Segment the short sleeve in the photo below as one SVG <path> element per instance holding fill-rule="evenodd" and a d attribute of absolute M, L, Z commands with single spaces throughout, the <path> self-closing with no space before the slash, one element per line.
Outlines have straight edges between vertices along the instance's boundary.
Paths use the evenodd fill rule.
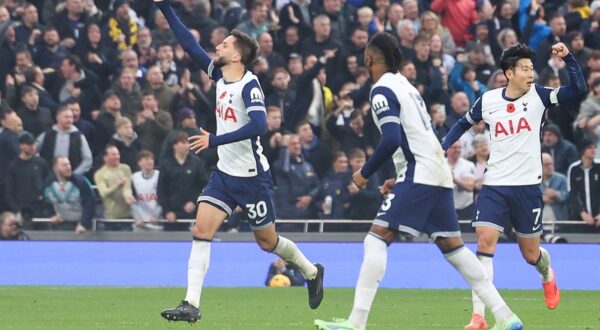
<path fill-rule="evenodd" d="M 371 108 L 380 130 L 382 126 L 387 123 L 394 123 L 400 125 L 400 104 L 394 92 L 390 88 L 380 86 L 375 88 L 371 92 Z"/>
<path fill-rule="evenodd" d="M 481 97 L 476 100 L 476 101 L 471 108 L 465 115 L 466 120 L 472 125 L 476 124 L 482 120 L 482 112 Z"/>
<path fill-rule="evenodd" d="M 256 79 L 252 79 L 245 85 L 242 91 L 242 96 L 246 109 L 247 113 L 254 111 L 261 111 L 266 112 L 263 92 L 257 80 Z"/>

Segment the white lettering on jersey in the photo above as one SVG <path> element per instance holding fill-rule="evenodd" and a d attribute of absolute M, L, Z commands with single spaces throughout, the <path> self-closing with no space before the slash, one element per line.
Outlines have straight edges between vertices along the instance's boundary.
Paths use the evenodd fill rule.
<path fill-rule="evenodd" d="M 380 94 L 376 94 L 371 101 L 374 112 L 375 110 L 376 115 L 380 115 L 383 112 L 390 110 L 388 102 L 385 96 Z"/>

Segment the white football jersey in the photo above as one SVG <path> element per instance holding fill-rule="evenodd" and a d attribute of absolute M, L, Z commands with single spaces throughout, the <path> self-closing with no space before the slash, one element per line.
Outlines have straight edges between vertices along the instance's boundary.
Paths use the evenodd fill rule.
<path fill-rule="evenodd" d="M 489 126 L 490 136 L 490 156 L 484 176 L 484 184 L 498 186 L 516 186 L 540 184 L 542 179 L 541 145 L 540 140 L 546 109 L 552 104 L 558 104 L 557 93 L 559 89 L 554 90 L 533 84 L 526 94 L 516 99 L 510 99 L 504 95 L 505 88 L 500 88 L 485 92 L 475 103 L 465 117 L 472 125 L 482 120 Z"/>
<path fill-rule="evenodd" d="M 162 212 L 162 209 L 158 202 L 157 188 L 159 176 L 159 170 L 154 170 L 152 176 L 145 178 L 140 170 L 132 175 L 132 184 L 136 201 L 132 206 L 132 212 L 135 219 L 139 219 L 147 221 L 151 219 L 159 219 Z"/>
<path fill-rule="evenodd" d="M 229 84 L 221 78 L 220 70 L 216 69 L 211 61 L 208 70 L 210 78 L 217 79 L 216 90 L 216 113 L 217 129 L 216 136 L 236 131 L 250 122 L 249 112 L 256 111 L 266 112 L 263 93 L 256 76 L 248 70 L 240 80 Z M 227 174 L 239 177 L 252 177 L 269 170 L 269 164 L 263 153 L 263 149 L 259 136 L 253 138 L 218 146 L 218 169 Z"/>
<path fill-rule="evenodd" d="M 449 167 L 444 156 L 444 152 L 431 127 L 431 120 L 423 100 L 417 89 L 412 86 L 404 76 L 399 73 L 385 73 L 372 87 L 370 96 L 372 113 L 375 123 L 381 131 L 381 127 L 387 123 L 396 123 L 400 125 L 401 135 L 401 145 L 392 156 L 396 168 L 397 182 L 409 182 L 449 188 L 453 188 L 453 178 Z"/>

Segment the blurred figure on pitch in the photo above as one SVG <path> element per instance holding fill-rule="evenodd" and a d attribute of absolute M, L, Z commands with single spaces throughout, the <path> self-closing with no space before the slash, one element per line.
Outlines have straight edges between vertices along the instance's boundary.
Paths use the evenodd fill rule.
<path fill-rule="evenodd" d="M 160 171 L 154 168 L 155 162 L 155 156 L 151 151 L 143 150 L 137 156 L 137 163 L 140 169 L 132 175 L 132 185 L 134 196 L 137 200 L 132 206 L 132 212 L 135 222 L 133 226 L 133 231 L 160 231 L 164 228 L 158 224 L 158 220 L 161 218 L 162 208 L 158 203 L 158 195 L 157 191 L 159 175 Z"/>
<path fill-rule="evenodd" d="M 296 266 L 292 264 L 287 262 L 280 258 L 279 258 L 270 264 L 267 276 L 265 281 L 265 285 L 273 287 L 280 286 L 304 286 L 305 279 L 300 269 Z M 287 277 L 288 281 L 284 281 L 286 285 L 280 285 L 279 282 L 278 275 Z"/>
<path fill-rule="evenodd" d="M 15 214 L 11 212 L 5 212 L 0 215 L 0 240 L 29 240 L 29 237 L 22 231 L 18 222 Z"/>
<path fill-rule="evenodd" d="M 96 209 L 96 201 L 92 186 L 86 177 L 73 171 L 68 157 L 64 156 L 59 156 L 54 159 L 52 167 L 54 173 L 47 178 L 44 190 L 44 196 L 46 201 L 53 205 L 55 214 L 51 217 L 52 229 L 65 230 L 73 230 L 78 234 L 84 233 L 92 228 L 92 224 Z"/>

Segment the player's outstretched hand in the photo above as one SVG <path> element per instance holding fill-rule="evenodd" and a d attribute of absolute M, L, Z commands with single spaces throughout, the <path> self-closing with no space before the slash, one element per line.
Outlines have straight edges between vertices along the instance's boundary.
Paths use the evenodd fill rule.
<path fill-rule="evenodd" d="M 190 146 L 191 150 L 195 152 L 197 154 L 206 149 L 209 148 L 209 141 L 210 133 L 206 131 L 202 128 L 200 128 L 201 134 L 202 135 L 195 135 L 188 138 L 189 143 L 190 141 Z"/>
<path fill-rule="evenodd" d="M 564 43 L 560 42 L 552 46 L 552 54 L 560 56 L 562 58 L 563 58 L 569 54 L 569 50 Z"/>
<path fill-rule="evenodd" d="M 396 180 L 395 178 L 391 178 L 384 181 L 383 185 L 381 186 L 380 187 L 379 191 L 381 195 L 385 197 L 392 189 L 395 185 L 396 184 Z"/>
<path fill-rule="evenodd" d="M 354 183 L 358 188 L 362 189 L 366 187 L 368 182 L 368 179 L 364 178 L 362 175 L 360 169 L 353 174 L 353 175 L 352 179 Z"/>

